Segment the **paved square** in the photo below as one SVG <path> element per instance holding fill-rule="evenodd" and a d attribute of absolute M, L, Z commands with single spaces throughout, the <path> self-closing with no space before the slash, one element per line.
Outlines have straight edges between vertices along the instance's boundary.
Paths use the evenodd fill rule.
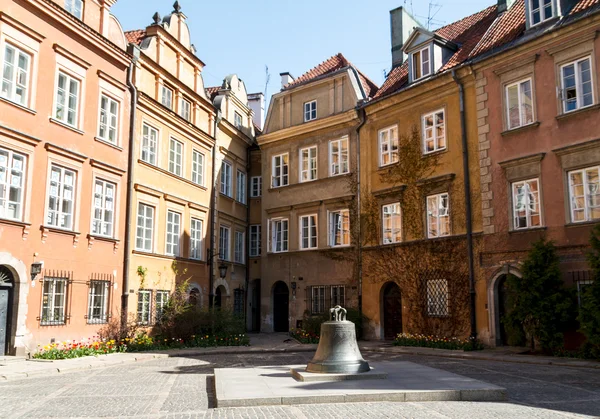
<path fill-rule="evenodd" d="M 503 401 L 507 399 L 506 390 L 498 386 L 438 369 L 404 361 L 388 361 L 371 364 L 374 373 L 380 371 L 388 374 L 387 378 L 376 380 L 348 380 L 332 382 L 299 382 L 293 378 L 290 369 L 302 369 L 303 365 L 285 366 L 268 366 L 249 368 L 235 368 L 215 369 L 216 407 L 235 407 L 277 405 L 283 405 L 385 401 L 401 402 L 428 401 Z"/>

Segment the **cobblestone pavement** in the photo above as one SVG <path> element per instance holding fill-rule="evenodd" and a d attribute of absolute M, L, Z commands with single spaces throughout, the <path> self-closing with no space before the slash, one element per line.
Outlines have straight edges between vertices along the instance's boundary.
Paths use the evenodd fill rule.
<path fill-rule="evenodd" d="M 426 403 L 371 403 L 331 404 L 214 409 L 213 379 L 212 375 L 214 368 L 307 363 L 311 353 L 286 354 L 262 354 L 210 355 L 199 357 L 176 357 L 129 364 L 101 369 L 0 383 L 0 418 L 84 417 L 215 418 L 458 418 L 567 418 L 600 416 L 600 370 L 465 360 L 373 353 L 365 353 L 365 358 L 373 361 L 398 359 L 415 362 L 478 379 L 508 388 L 509 403 L 430 402 Z"/>

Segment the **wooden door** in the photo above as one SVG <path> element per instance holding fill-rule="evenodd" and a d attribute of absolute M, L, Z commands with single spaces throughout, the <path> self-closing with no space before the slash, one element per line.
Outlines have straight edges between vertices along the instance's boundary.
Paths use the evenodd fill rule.
<path fill-rule="evenodd" d="M 0 356 L 7 354 L 7 344 L 10 339 L 8 328 L 9 325 L 8 320 L 8 315 L 10 308 L 10 288 L 0 288 Z"/>
<path fill-rule="evenodd" d="M 384 339 L 394 339 L 398 333 L 402 333 L 402 311 L 401 292 L 399 286 L 393 282 L 385 286 L 383 297 L 383 307 Z"/>
<path fill-rule="evenodd" d="M 289 332 L 289 291 L 287 285 L 279 280 L 276 284 L 273 290 L 273 305 L 274 327 L 275 332 Z"/>

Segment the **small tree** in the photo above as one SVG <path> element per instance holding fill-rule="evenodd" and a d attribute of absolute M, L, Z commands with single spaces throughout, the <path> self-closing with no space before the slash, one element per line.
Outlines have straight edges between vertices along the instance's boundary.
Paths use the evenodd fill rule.
<path fill-rule="evenodd" d="M 564 286 L 559 265 L 559 260 L 554 243 L 541 239 L 534 243 L 527 257 L 522 266 L 523 277 L 510 276 L 507 281 L 509 300 L 513 306 L 511 311 L 506 315 L 506 324 L 513 325 L 521 324 L 527 340 L 531 346 L 533 352 L 538 344 L 545 351 L 551 351 L 562 346 L 563 342 L 563 332 L 566 326 L 572 318 L 573 302 L 572 295 Z"/>
<path fill-rule="evenodd" d="M 578 319 L 580 324 L 580 331 L 587 337 L 587 344 L 593 356 L 600 357 L 600 225 L 596 225 L 592 232 L 590 242 L 592 248 L 587 257 L 588 261 L 593 273 L 593 283 L 586 288 L 581 298 L 581 306 Z"/>

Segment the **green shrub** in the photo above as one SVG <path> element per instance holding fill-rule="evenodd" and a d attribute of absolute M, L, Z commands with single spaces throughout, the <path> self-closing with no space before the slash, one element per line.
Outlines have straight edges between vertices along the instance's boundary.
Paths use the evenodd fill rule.
<path fill-rule="evenodd" d="M 478 340 L 470 338 L 464 339 L 460 339 L 456 337 L 444 337 L 428 335 L 402 333 L 397 335 L 393 343 L 396 346 L 421 347 L 435 348 L 439 349 L 460 350 L 468 351 L 481 350 L 485 347 Z"/>
<path fill-rule="evenodd" d="M 596 225 L 592 232 L 590 240 L 591 250 L 588 254 L 588 261 L 593 273 L 592 277 L 593 283 L 587 286 L 581 297 L 581 305 L 578 320 L 580 324 L 580 330 L 588 340 L 582 349 L 590 358 L 600 359 L 600 225 Z"/>
<path fill-rule="evenodd" d="M 292 329 L 289 333 L 291 337 L 292 337 L 298 341 L 303 344 L 315 344 L 319 343 L 320 335 L 318 335 L 313 332 L 309 332 L 303 329 Z"/>

